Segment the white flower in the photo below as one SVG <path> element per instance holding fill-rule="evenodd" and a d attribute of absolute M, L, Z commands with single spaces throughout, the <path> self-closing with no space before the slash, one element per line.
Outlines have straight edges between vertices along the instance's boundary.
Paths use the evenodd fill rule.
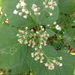
<path fill-rule="evenodd" d="M 13 13 L 13 14 L 17 14 L 18 13 L 15 9 Z"/>
<path fill-rule="evenodd" d="M 50 13 L 50 17 L 51 16 L 54 14 Z"/>
<path fill-rule="evenodd" d="M 38 12 L 38 15 L 40 15 L 40 12 Z"/>
<path fill-rule="evenodd" d="M 35 8 L 34 11 L 35 12 L 39 9 L 37 8 Z"/>
<path fill-rule="evenodd" d="M 1 14 L 3 14 L 2 11 Z"/>
<path fill-rule="evenodd" d="M 26 31 L 28 28 L 29 27 L 25 27 Z"/>
<path fill-rule="evenodd" d="M 35 48 L 35 51 L 39 49 L 37 48 Z"/>
<path fill-rule="evenodd" d="M 48 8 L 48 5 L 45 5 L 45 8 Z"/>
<path fill-rule="evenodd" d="M 53 63 L 57 62 L 55 61 L 57 60 L 53 60 Z"/>
<path fill-rule="evenodd" d="M 55 25 L 56 23 L 57 22 L 52 23 Z"/>
<path fill-rule="evenodd" d="M 6 12 L 4 15 L 7 16 Z"/>
<path fill-rule="evenodd" d="M 61 30 L 61 27 L 58 25 L 56 25 L 56 28 L 57 30 Z"/>
<path fill-rule="evenodd" d="M 18 13 L 20 17 L 22 14 L 21 12 Z"/>
<path fill-rule="evenodd" d="M 27 15 L 22 16 L 26 19 L 27 17 Z"/>
<path fill-rule="evenodd" d="M 43 56 L 43 53 L 40 53 L 40 56 Z"/>
<path fill-rule="evenodd" d="M 36 31 L 37 34 L 40 34 L 38 33 L 40 32 Z"/>
<path fill-rule="evenodd" d="M 58 58 L 61 60 L 62 60 L 62 57 Z"/>
<path fill-rule="evenodd" d="M 25 10 L 26 9 L 22 8 L 22 12 L 25 12 Z"/>
<path fill-rule="evenodd" d="M 47 26 L 49 27 L 51 25 L 48 24 Z"/>
<path fill-rule="evenodd" d="M 21 6 L 25 6 L 26 4 L 22 1 L 20 4 Z"/>
<path fill-rule="evenodd" d="M 29 14 L 29 11 L 25 11 L 26 14 Z"/>
<path fill-rule="evenodd" d="M 48 63 L 45 63 L 46 68 L 48 65 Z"/>
<path fill-rule="evenodd" d="M 52 5 L 52 2 L 48 2 L 48 5 Z"/>
<path fill-rule="evenodd" d="M 44 5 L 47 3 L 43 2 L 43 6 Z"/>
<path fill-rule="evenodd" d="M 58 65 L 60 66 L 64 65 L 62 64 L 62 63 Z"/>
<path fill-rule="evenodd" d="M 19 5 L 18 3 L 16 6 L 16 7 L 18 10 L 20 6 Z"/>
<path fill-rule="evenodd" d="M 40 62 L 41 63 L 43 63 L 42 59 Z"/>

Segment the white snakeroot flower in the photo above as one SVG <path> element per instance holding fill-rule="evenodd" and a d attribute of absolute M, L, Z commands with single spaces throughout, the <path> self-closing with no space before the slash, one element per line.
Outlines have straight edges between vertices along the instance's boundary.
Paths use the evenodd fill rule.
<path fill-rule="evenodd" d="M 32 45 L 32 48 L 34 48 L 34 45 Z"/>
<path fill-rule="evenodd" d="M 24 43 L 24 44 L 28 44 L 27 39 Z"/>
<path fill-rule="evenodd" d="M 26 14 L 29 14 L 29 11 L 25 11 Z"/>
<path fill-rule="evenodd" d="M 17 14 L 18 13 L 17 10 L 14 10 L 13 14 Z"/>
<path fill-rule="evenodd" d="M 44 5 L 47 3 L 43 2 L 43 6 Z"/>
<path fill-rule="evenodd" d="M 60 63 L 59 66 L 62 66 L 64 64 Z"/>
<path fill-rule="evenodd" d="M 51 25 L 48 24 L 47 26 L 49 27 Z"/>
<path fill-rule="evenodd" d="M 40 34 L 38 33 L 40 32 L 36 31 L 37 34 Z"/>
<path fill-rule="evenodd" d="M 35 8 L 34 11 L 35 12 L 39 9 L 37 8 Z"/>
<path fill-rule="evenodd" d="M 61 60 L 62 60 L 62 57 L 58 58 Z"/>
<path fill-rule="evenodd" d="M 33 60 L 37 61 L 39 59 L 36 58 Z"/>
<path fill-rule="evenodd" d="M 30 44 L 27 45 L 30 46 Z"/>
<path fill-rule="evenodd" d="M 46 35 L 49 36 L 49 34 Z"/>
<path fill-rule="evenodd" d="M 42 28 L 42 31 L 44 31 L 44 28 Z"/>
<path fill-rule="evenodd" d="M 37 6 L 38 5 L 34 4 L 31 6 L 36 8 Z"/>
<path fill-rule="evenodd" d="M 26 5 L 22 0 L 20 4 L 21 6 L 25 6 Z"/>
<path fill-rule="evenodd" d="M 37 48 L 35 48 L 35 51 L 39 49 Z"/>
<path fill-rule="evenodd" d="M 42 46 L 38 47 L 41 49 L 42 49 Z"/>
<path fill-rule="evenodd" d="M 48 8 L 48 5 L 45 5 L 45 8 Z"/>
<path fill-rule="evenodd" d="M 18 10 L 20 6 L 19 5 L 18 3 L 16 6 L 16 7 Z"/>
<path fill-rule="evenodd" d="M 21 12 L 18 13 L 20 17 L 22 14 Z"/>
<path fill-rule="evenodd" d="M 34 57 L 34 53 L 31 53 L 31 57 Z"/>
<path fill-rule="evenodd" d="M 6 12 L 4 15 L 7 16 Z"/>
<path fill-rule="evenodd" d="M 39 55 L 38 57 L 37 55 L 37 59 L 40 59 Z"/>
<path fill-rule="evenodd" d="M 48 2 L 48 5 L 52 5 L 52 2 Z"/>
<path fill-rule="evenodd" d="M 54 14 L 50 13 L 50 17 L 51 16 Z"/>
<path fill-rule="evenodd" d="M 38 12 L 38 15 L 40 15 L 40 12 Z"/>
<path fill-rule="evenodd" d="M 40 59 L 40 63 L 43 63 L 42 59 L 41 61 Z"/>
<path fill-rule="evenodd" d="M 34 12 L 34 15 L 37 15 L 39 13 Z"/>
<path fill-rule="evenodd" d="M 57 60 L 53 60 L 53 63 L 57 62 L 55 61 Z"/>
<path fill-rule="evenodd" d="M 25 27 L 26 31 L 28 28 L 29 27 Z"/>
<path fill-rule="evenodd" d="M 1 14 L 3 14 L 2 11 Z"/>
<path fill-rule="evenodd" d="M 44 57 L 40 58 L 43 60 L 44 60 Z"/>
<path fill-rule="evenodd" d="M 27 17 L 27 15 L 22 16 L 26 19 Z"/>
<path fill-rule="evenodd" d="M 28 34 L 26 31 L 25 34 Z"/>
<path fill-rule="evenodd" d="M 26 9 L 22 8 L 22 12 L 25 12 L 25 10 Z"/>
<path fill-rule="evenodd" d="M 55 25 L 56 23 L 57 22 L 52 23 Z"/>
<path fill-rule="evenodd" d="M 54 7 L 52 7 L 52 10 L 54 10 Z"/>
<path fill-rule="evenodd" d="M 48 63 L 45 63 L 46 68 L 48 65 Z"/>
<path fill-rule="evenodd" d="M 40 56 L 43 56 L 43 53 L 40 53 Z"/>
<path fill-rule="evenodd" d="M 58 30 L 61 30 L 61 27 L 58 25 L 57 24 L 55 28 Z"/>
<path fill-rule="evenodd" d="M 0 13 L 2 9 L 0 6 Z"/>

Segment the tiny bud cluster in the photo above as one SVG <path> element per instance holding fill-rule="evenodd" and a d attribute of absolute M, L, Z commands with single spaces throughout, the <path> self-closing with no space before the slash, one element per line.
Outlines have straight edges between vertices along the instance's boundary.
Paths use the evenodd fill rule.
<path fill-rule="evenodd" d="M 2 14 L 6 17 L 7 17 L 7 14 L 2 12 L 2 8 L 0 6 L 0 15 L 2 15 Z M 7 23 L 8 23 L 8 18 L 6 18 L 7 19 L 3 22 L 2 23 L 2 24 Z"/>
<path fill-rule="evenodd" d="M 34 15 L 40 15 L 40 11 L 39 13 L 40 8 L 39 6 L 38 8 L 36 4 L 33 4 L 31 9 L 34 11 Z"/>
<path fill-rule="evenodd" d="M 52 1 L 50 1 L 46 2 L 48 1 L 43 2 L 43 6 L 44 5 L 46 9 L 49 8 L 53 10 L 54 10 L 54 7 L 58 5 L 57 4 L 56 1 L 50 0 Z M 50 12 L 49 11 L 49 15 L 52 16 L 54 14 Z"/>
<path fill-rule="evenodd" d="M 25 18 L 26 19 L 28 14 L 29 14 L 29 10 L 27 9 L 27 4 L 25 3 L 25 1 L 22 0 L 19 1 L 19 3 L 16 5 L 16 9 L 13 11 L 13 14 L 17 14 L 18 12 L 19 16 L 21 16 L 24 13 L 25 15 L 23 15 L 23 18 Z M 19 11 L 17 11 L 18 9 L 23 9 L 20 12 Z M 17 9 L 17 10 L 16 9 Z"/>
<path fill-rule="evenodd" d="M 62 66 L 62 63 L 55 61 L 57 60 L 52 60 L 52 62 L 49 62 L 49 61 L 45 63 L 45 66 L 48 67 L 49 70 L 53 70 L 55 68 L 54 64 L 57 65 Z"/>

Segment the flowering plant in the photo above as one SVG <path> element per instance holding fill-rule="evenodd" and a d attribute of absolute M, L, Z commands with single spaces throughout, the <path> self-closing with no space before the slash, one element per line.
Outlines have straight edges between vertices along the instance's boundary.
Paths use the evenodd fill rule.
<path fill-rule="evenodd" d="M 60 69 L 60 73 L 62 71 L 63 73 L 60 75 L 65 75 L 69 74 L 69 72 L 67 73 L 65 72 L 64 74 L 64 69 L 66 65 L 65 65 L 65 61 L 70 59 L 66 58 L 68 56 L 71 58 L 75 59 L 75 57 L 74 57 L 68 53 L 65 52 L 65 43 L 64 45 L 65 39 L 68 43 L 70 42 L 67 41 L 71 40 L 70 43 L 71 42 L 74 44 L 70 46 L 73 48 L 75 48 L 75 42 L 72 42 L 74 41 L 74 37 L 75 35 L 72 35 L 73 37 L 73 41 L 72 38 L 70 37 L 69 36 L 69 40 L 67 40 L 67 38 L 69 35 L 68 36 L 67 31 L 63 25 L 59 24 L 59 18 L 60 20 L 59 13 L 58 0 L 40 0 L 42 1 L 36 0 L 32 0 L 34 1 L 28 0 L 8 0 L 0 0 L 0 1 L 2 4 L 0 8 L 0 38 L 2 39 L 0 45 L 1 49 L 0 47 L 1 54 L 0 52 L 1 58 L 0 62 L 1 60 L 0 66 L 1 68 L 5 68 L 7 75 L 13 74 L 11 75 L 15 75 L 20 74 L 27 75 L 30 71 L 35 75 L 50 75 L 50 74 L 54 75 L 58 74 L 59 75 L 58 69 Z M 8 71 L 10 68 L 11 70 L 10 74 L 9 73 Z M 75 67 L 73 66 L 72 71 Z M 74 60 L 73 65 L 74 65 L 75 65 L 74 62 L 75 62 Z M 60 4 L 61 3 L 60 1 L 62 0 L 59 0 Z M 71 61 L 69 62 L 71 63 L 73 62 Z M 68 66 L 70 67 L 68 62 Z M 62 34 L 62 35 L 60 34 L 61 32 Z M 62 45 L 61 46 L 61 47 L 58 46 Z M 70 74 L 72 74 L 71 72 Z M 58 50 L 60 51 L 57 51 Z"/>

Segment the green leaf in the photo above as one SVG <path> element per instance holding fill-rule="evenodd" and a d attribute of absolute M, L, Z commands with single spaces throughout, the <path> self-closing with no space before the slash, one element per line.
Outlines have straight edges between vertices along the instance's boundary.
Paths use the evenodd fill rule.
<path fill-rule="evenodd" d="M 3 23 L 0 23 L 0 27 L 1 29 L 3 25 L 1 24 Z"/>
<path fill-rule="evenodd" d="M 20 74 L 28 74 L 30 69 L 27 63 L 27 51 L 24 51 L 24 55 L 23 56 L 20 60 L 22 59 L 22 61 L 20 61 L 20 65 L 19 65 L 12 69 L 11 74 L 15 74 L 13 75 Z M 23 54 L 23 53 L 22 52 L 22 54 Z"/>
<path fill-rule="evenodd" d="M 18 31 L 16 28 L 4 26 L 5 27 L 0 28 L 0 68 L 9 68 L 7 69 L 12 68 L 13 68 L 20 64 L 20 62 L 24 59 L 22 59 L 26 52 L 25 51 L 27 50 L 25 45 L 20 45 L 17 40 L 18 40 L 17 36 L 15 35 L 19 32 Z"/>
<path fill-rule="evenodd" d="M 64 1 L 60 0 L 59 1 L 59 8 L 60 12 L 68 14 L 74 11 L 75 11 L 75 0 L 62 0 Z"/>
<path fill-rule="evenodd" d="M 71 35 L 64 33 L 63 37 L 68 44 L 73 48 L 75 48 L 75 43 L 73 38 L 69 36 Z"/>
<path fill-rule="evenodd" d="M 3 7 L 4 5 L 4 1 L 6 0 L 0 0 L 0 7 L 4 8 Z"/>

